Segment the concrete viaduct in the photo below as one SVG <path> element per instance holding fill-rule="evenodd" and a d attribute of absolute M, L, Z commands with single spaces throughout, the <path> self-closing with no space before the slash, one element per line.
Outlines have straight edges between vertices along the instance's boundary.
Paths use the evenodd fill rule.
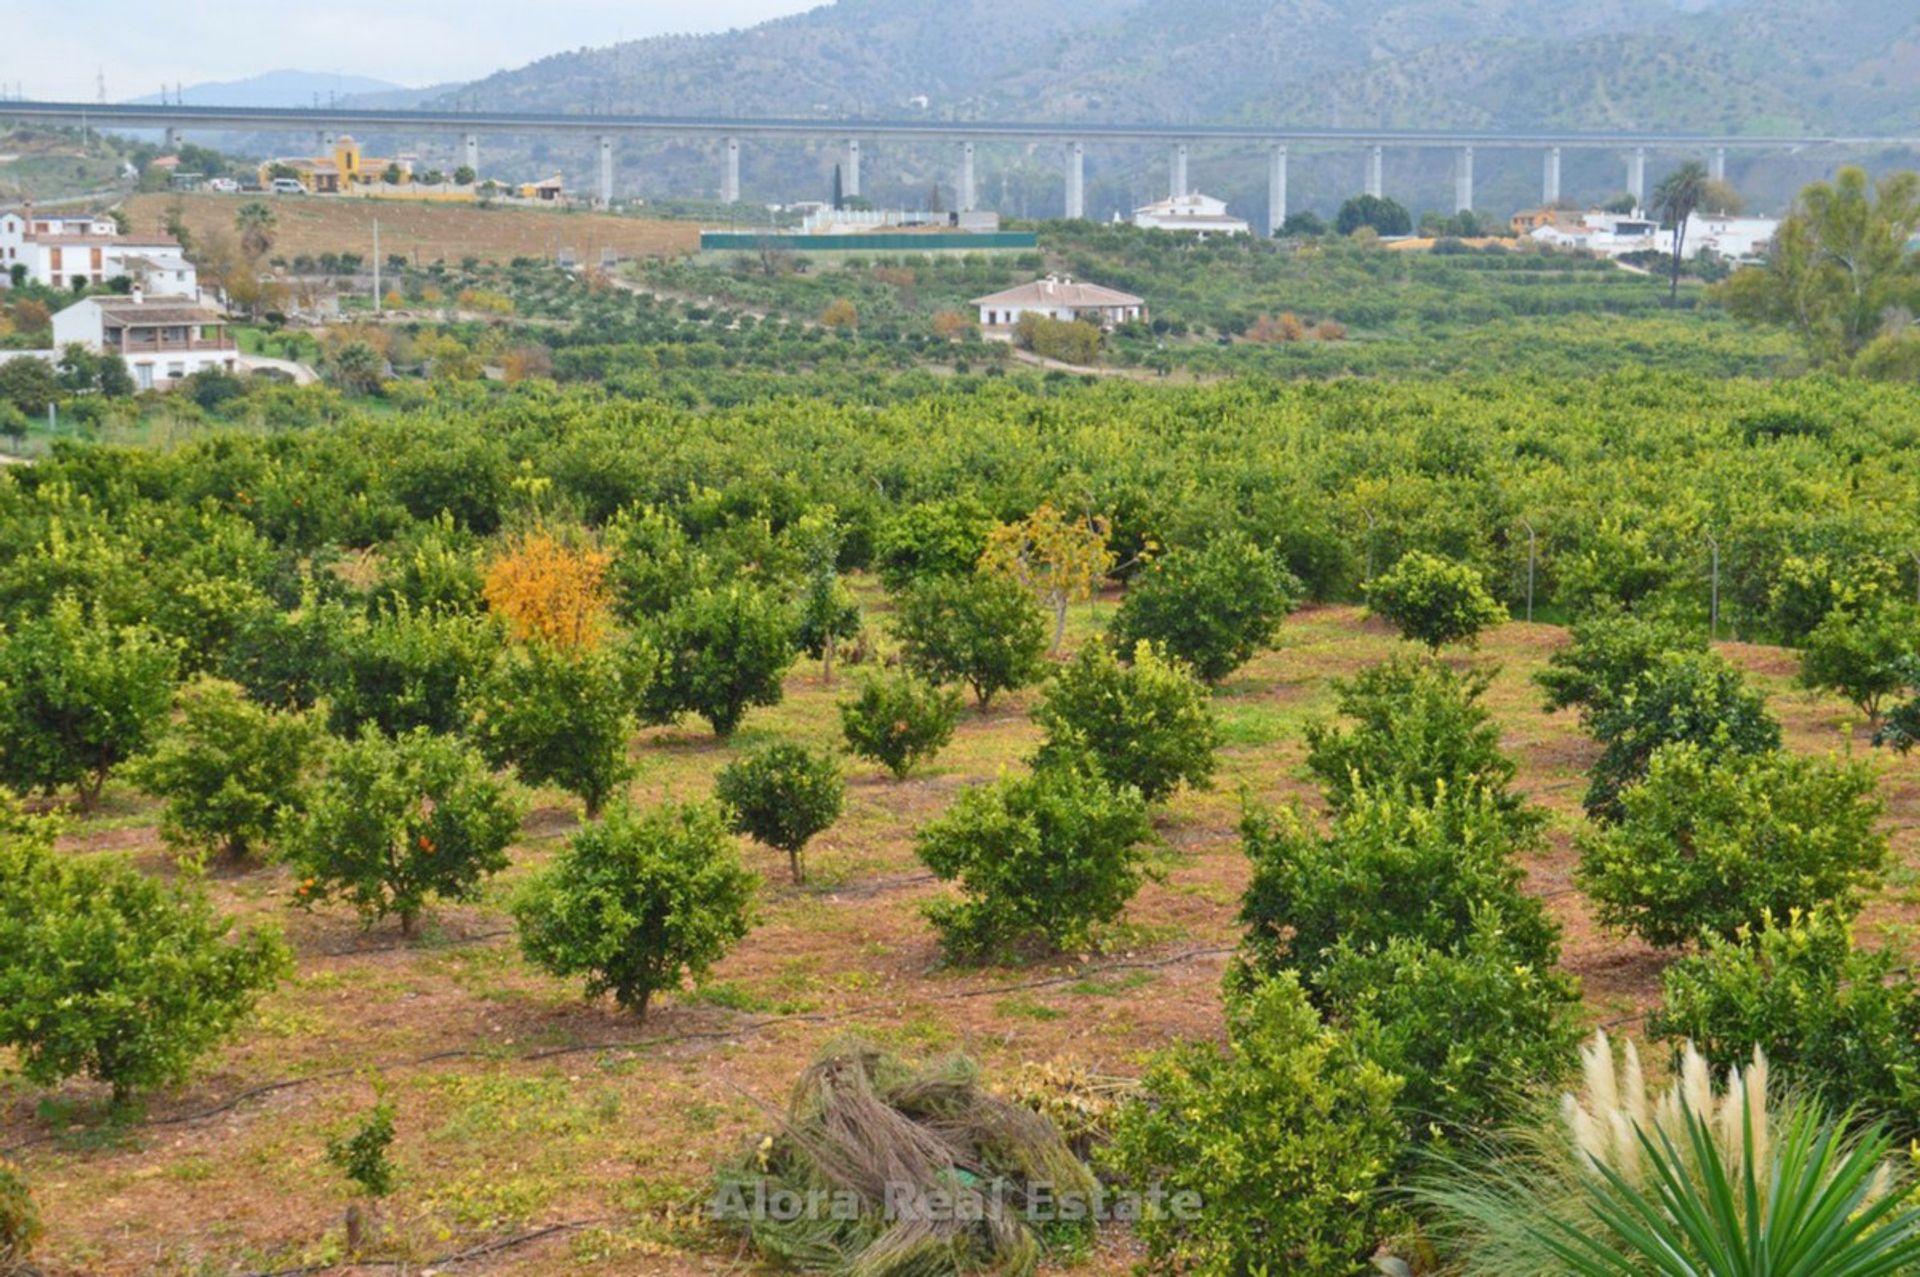
<path fill-rule="evenodd" d="M 613 200 L 616 142 L 627 137 L 710 139 L 718 145 L 723 202 L 739 202 L 741 146 L 750 141 L 830 139 L 842 147 L 843 191 L 857 196 L 861 189 L 861 142 L 887 139 L 955 146 L 957 203 L 963 211 L 976 208 L 975 147 L 982 143 L 1047 143 L 1063 148 L 1066 217 L 1085 216 L 1084 152 L 1089 144 L 1166 145 L 1170 154 L 1170 195 L 1189 192 L 1188 157 L 1196 145 L 1258 147 L 1267 153 L 1270 228 L 1275 231 L 1286 218 L 1289 156 L 1291 148 L 1358 149 L 1364 161 L 1364 191 L 1377 197 L 1385 194 L 1387 149 L 1445 150 L 1454 153 L 1455 207 L 1472 209 L 1476 150 L 1537 150 L 1542 156 L 1542 201 L 1551 204 L 1561 197 L 1561 157 L 1567 149 L 1617 151 L 1625 165 L 1626 187 L 1639 201 L 1647 197 L 1647 155 L 1654 150 L 1702 157 L 1714 177 L 1723 177 L 1729 151 L 1796 151 L 1808 147 L 1920 147 L 1920 137 L 1855 135 L 1767 136 L 1616 132 L 1302 129 L 1237 126 L 1030 123 L 859 119 L 765 119 L 517 112 L 223 107 L 219 106 L 0 101 L 0 117 L 48 124 L 160 129 L 174 142 L 183 130 L 313 131 L 325 142 L 338 130 L 441 133 L 462 139 L 465 164 L 477 171 L 481 138 L 490 135 L 566 134 L 594 138 L 598 155 L 597 196 L 603 205 Z"/>

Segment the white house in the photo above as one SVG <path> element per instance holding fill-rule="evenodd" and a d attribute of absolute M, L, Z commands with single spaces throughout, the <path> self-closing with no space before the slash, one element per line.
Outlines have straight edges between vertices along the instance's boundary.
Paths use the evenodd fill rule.
<path fill-rule="evenodd" d="M 1642 213 L 1616 214 L 1596 210 L 1583 213 L 1550 212 L 1521 215 L 1533 228 L 1526 233 L 1536 242 L 1556 247 L 1585 249 L 1601 256 L 1615 257 L 1644 252 L 1672 253 L 1672 232 Z M 1726 258 L 1744 260 L 1762 255 L 1779 229 L 1778 219 L 1695 213 L 1689 216 L 1682 246 L 1683 257 L 1692 258 L 1709 251 Z"/>
<path fill-rule="evenodd" d="M 1029 313 L 1063 321 L 1084 320 L 1109 330 L 1123 323 L 1147 318 L 1146 302 L 1140 297 L 1101 286 L 1050 276 L 1046 278 L 974 300 L 982 330 L 1007 330 L 1017 325 L 1021 317 Z"/>
<path fill-rule="evenodd" d="M 130 296 L 96 295 L 82 299 L 52 316 L 53 344 L 57 352 L 76 342 L 95 354 L 118 354 L 124 359 L 138 389 L 166 389 L 182 379 L 211 367 L 234 373 L 240 356 L 223 315 L 204 306 L 193 296 L 148 296 L 138 287 Z"/>
<path fill-rule="evenodd" d="M 1735 261 L 1751 260 L 1765 255 L 1779 229 L 1780 219 L 1767 217 L 1737 216 L 1726 214 L 1703 214 L 1695 212 L 1687 220 L 1682 248 L 1683 255 L 1690 258 L 1709 250 L 1719 256 Z"/>
<path fill-rule="evenodd" d="M 1583 249 L 1601 256 L 1616 257 L 1637 253 L 1670 251 L 1671 239 L 1656 220 L 1639 213 L 1622 214 L 1594 210 L 1583 213 L 1555 213 L 1528 234 L 1536 242 L 1559 248 Z"/>
<path fill-rule="evenodd" d="M 1133 215 L 1133 225 L 1145 229 L 1160 229 L 1197 235 L 1202 238 L 1212 235 L 1244 235 L 1252 233 L 1247 221 L 1229 215 L 1225 201 L 1195 192 L 1174 197 L 1136 209 Z"/>
<path fill-rule="evenodd" d="M 29 210 L 0 212 L 0 285 L 8 281 L 15 265 L 24 265 L 27 278 L 50 288 L 69 288 L 78 280 L 96 286 L 124 276 L 155 295 L 194 296 L 198 293 L 197 274 L 178 242 L 167 236 L 122 236 L 111 218 L 97 215 L 71 216 L 50 214 Z"/>

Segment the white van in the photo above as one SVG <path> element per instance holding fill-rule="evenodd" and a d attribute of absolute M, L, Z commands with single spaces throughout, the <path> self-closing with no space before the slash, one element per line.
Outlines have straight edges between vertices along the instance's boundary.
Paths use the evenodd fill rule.
<path fill-rule="evenodd" d="M 269 188 L 272 193 L 286 195 L 298 195 L 307 193 L 305 186 L 296 178 L 274 178 Z"/>

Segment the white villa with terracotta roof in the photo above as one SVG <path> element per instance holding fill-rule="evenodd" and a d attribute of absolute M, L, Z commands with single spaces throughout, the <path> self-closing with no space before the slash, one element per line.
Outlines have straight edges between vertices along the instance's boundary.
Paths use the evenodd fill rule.
<path fill-rule="evenodd" d="M 81 283 L 98 286 L 123 276 L 156 294 L 194 296 L 198 293 L 197 273 L 177 241 L 165 235 L 122 236 L 112 218 L 102 215 L 57 215 L 27 210 L 0 212 L 0 287 L 5 285 L 16 266 L 23 267 L 26 279 L 57 290 Z"/>
<path fill-rule="evenodd" d="M 196 297 L 148 297 L 137 287 L 130 296 L 90 295 L 52 316 L 54 356 L 71 344 L 78 344 L 96 354 L 119 354 L 124 360 L 139 390 L 163 390 L 193 374 L 213 367 L 231 373 L 238 368 L 239 352 L 223 315 L 202 305 Z"/>
<path fill-rule="evenodd" d="M 1147 305 L 1142 298 L 1102 286 L 1051 276 L 1046 278 L 974 300 L 983 331 L 1009 333 L 1027 313 L 1065 321 L 1082 320 L 1110 330 L 1124 323 L 1147 319 Z"/>

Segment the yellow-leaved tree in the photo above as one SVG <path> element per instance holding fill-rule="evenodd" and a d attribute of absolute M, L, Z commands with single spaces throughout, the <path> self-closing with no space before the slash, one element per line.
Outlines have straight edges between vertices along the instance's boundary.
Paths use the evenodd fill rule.
<path fill-rule="evenodd" d="M 610 602 L 605 582 L 611 556 L 603 551 L 573 544 L 549 532 L 536 530 L 515 538 L 487 567 L 483 594 L 490 609 L 505 620 L 517 639 L 543 639 L 565 648 L 591 649 L 605 638 Z"/>
<path fill-rule="evenodd" d="M 1050 653 L 1057 654 L 1063 641 L 1069 604 L 1092 598 L 1104 576 L 1114 567 L 1116 557 L 1108 545 L 1110 522 L 1102 516 L 1071 517 L 1045 501 L 1024 520 L 998 524 L 990 531 L 980 563 L 981 570 L 1015 580 L 1053 610 L 1055 624 Z"/>

